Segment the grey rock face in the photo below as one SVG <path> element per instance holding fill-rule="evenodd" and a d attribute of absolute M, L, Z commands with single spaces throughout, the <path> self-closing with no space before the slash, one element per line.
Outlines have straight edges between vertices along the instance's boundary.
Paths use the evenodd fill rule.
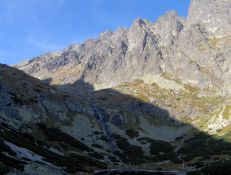
<path fill-rule="evenodd" d="M 163 47 L 166 46 L 173 44 L 174 44 L 174 40 L 178 37 L 180 32 L 183 28 L 184 27 L 185 19 L 179 17 L 175 11 L 170 11 L 163 16 L 158 19 L 156 23 L 154 23 L 153 27 L 154 33 L 157 37 L 160 43 L 158 44 Z"/>
<path fill-rule="evenodd" d="M 227 0 L 192 0 L 191 3 L 189 11 L 188 22 L 191 26 L 191 24 L 199 23 L 206 27 L 207 30 L 212 34 L 218 36 L 224 36 L 228 34 L 231 34 L 231 27 L 230 29 L 231 21 L 231 1 Z"/>
<path fill-rule="evenodd" d="M 142 19 L 135 20 L 130 29 L 125 29 L 121 28 L 114 32 L 104 32 L 96 39 L 87 41 L 80 45 L 73 45 L 62 51 L 55 53 L 49 53 L 33 59 L 25 64 L 17 65 L 18 68 L 40 79 L 50 79 L 52 84 L 58 85 L 67 84 L 73 84 L 79 79 L 91 84 L 96 88 L 105 88 L 115 86 L 121 83 L 137 79 L 141 79 L 147 75 L 161 75 L 166 74 L 171 75 L 172 78 L 180 80 L 184 84 L 190 84 L 198 87 L 202 89 L 213 88 L 222 92 L 229 93 L 230 82 L 229 78 L 230 74 L 229 68 L 230 62 L 231 29 L 230 16 L 231 2 L 226 0 L 192 0 L 187 20 L 178 16 L 176 12 L 172 11 L 159 18 L 155 23 Z M 220 88 L 221 84 L 224 88 Z"/>

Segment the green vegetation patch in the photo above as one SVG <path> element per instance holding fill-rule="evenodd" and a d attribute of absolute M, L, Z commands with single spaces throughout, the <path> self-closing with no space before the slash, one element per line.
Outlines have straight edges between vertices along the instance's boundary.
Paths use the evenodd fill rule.
<path fill-rule="evenodd" d="M 223 118 L 227 120 L 230 119 L 231 109 L 231 105 L 227 105 L 229 106 L 226 106 L 223 112 Z"/>

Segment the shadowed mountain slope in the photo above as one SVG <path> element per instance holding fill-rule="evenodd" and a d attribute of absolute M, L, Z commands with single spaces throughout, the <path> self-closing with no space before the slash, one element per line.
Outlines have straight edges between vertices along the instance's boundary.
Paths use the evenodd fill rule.
<path fill-rule="evenodd" d="M 187 122 L 181 122 L 172 114 L 167 110 L 139 98 L 118 91 L 114 89 L 108 89 L 86 93 L 81 96 L 64 94 L 56 89 L 44 84 L 40 81 L 29 76 L 22 72 L 7 66 L 1 64 L 1 78 L 0 83 L 1 87 L 10 86 L 9 93 L 1 89 L 1 98 L 0 102 L 6 105 L 1 105 L 1 137 L 0 141 L 1 157 L 1 172 L 23 172 L 30 174 L 37 169 L 42 170 L 37 173 L 55 174 L 72 174 L 78 172 L 86 172 L 90 173 L 98 169 L 105 169 L 108 167 L 125 167 L 146 169 L 181 170 L 183 161 L 192 169 L 200 170 L 206 174 L 227 174 L 230 170 L 230 135 L 227 133 L 221 137 L 216 135 L 212 136 L 205 132 L 199 130 Z M 53 110 L 58 113 L 50 113 L 45 117 L 40 116 L 45 120 L 36 120 L 32 117 L 26 120 L 25 117 L 32 116 L 30 108 L 36 109 L 37 105 L 43 102 L 40 98 L 35 104 L 26 103 L 25 99 L 20 97 L 25 103 L 18 103 L 15 99 L 20 94 L 17 88 L 22 84 L 26 87 L 29 86 L 35 88 L 41 87 L 55 91 L 55 98 L 62 98 L 63 95 L 68 96 L 66 103 L 76 101 L 72 105 L 73 109 L 80 108 L 81 110 L 75 112 L 71 111 L 63 114 L 63 111 Z M 6 112 L 14 111 L 14 116 L 18 116 L 18 123 L 23 124 L 23 127 L 18 127 L 8 119 L 11 117 Z M 40 93 L 29 93 L 25 87 L 20 91 L 33 99 Z M 64 116 L 65 122 L 57 120 L 56 116 L 60 114 Z M 9 101 L 10 105 L 5 104 L 6 96 Z M 58 105 L 61 105 L 64 101 L 60 99 Z M 23 113 L 19 112 L 22 107 L 25 111 Z M 90 85 L 86 84 L 85 86 L 92 90 Z M 78 107 L 80 103 L 82 106 Z"/>

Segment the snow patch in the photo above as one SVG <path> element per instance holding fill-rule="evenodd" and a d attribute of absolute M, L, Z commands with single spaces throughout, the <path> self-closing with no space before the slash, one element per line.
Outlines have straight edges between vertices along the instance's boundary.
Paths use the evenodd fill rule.
<path fill-rule="evenodd" d="M 55 148 L 51 147 L 45 147 L 45 148 L 54 153 L 61 156 L 64 156 L 64 153 Z"/>
<path fill-rule="evenodd" d="M 5 141 L 4 142 L 5 144 L 11 148 L 11 150 L 12 150 L 16 153 L 18 158 L 25 158 L 35 162 L 39 162 L 47 164 L 50 164 L 42 159 L 44 158 L 36 154 L 29 150 L 22 147 L 20 147 L 12 143 Z"/>

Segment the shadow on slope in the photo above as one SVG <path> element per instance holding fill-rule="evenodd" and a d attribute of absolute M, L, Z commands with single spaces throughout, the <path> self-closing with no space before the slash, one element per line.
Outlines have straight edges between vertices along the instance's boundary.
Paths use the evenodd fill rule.
<path fill-rule="evenodd" d="M 148 103 L 129 95 L 124 94 L 112 89 L 106 89 L 97 91 L 93 91 L 94 88 L 89 84 L 84 82 L 85 81 L 81 80 L 73 84 L 78 85 L 81 81 L 82 87 L 86 87 L 88 93 L 83 94 L 82 96 L 90 101 L 90 103 L 98 109 L 101 114 L 100 119 L 96 111 L 94 115 L 96 119 L 103 123 L 109 128 L 112 126 L 125 131 L 126 137 L 113 131 L 110 131 L 112 136 L 108 136 L 107 129 L 103 128 L 107 137 L 107 143 L 111 142 L 111 138 L 115 140 L 117 147 L 117 151 L 113 152 L 115 157 L 111 156 L 111 161 L 115 163 L 117 162 L 116 155 L 124 164 L 124 168 L 128 165 L 135 166 L 144 164 L 148 164 L 154 167 L 158 166 L 162 169 L 161 164 L 155 165 L 157 162 L 166 161 L 170 161 L 177 164 L 184 162 L 190 167 L 194 167 L 201 170 L 204 174 L 221 175 L 231 172 L 231 143 L 210 135 L 204 132 L 199 130 L 192 125 L 183 123 L 177 120 L 166 110 L 152 104 Z M 152 131 L 142 125 L 143 118 L 149 122 L 156 126 L 169 126 L 169 128 L 174 127 L 186 127 L 191 128 L 189 132 L 181 135 L 174 140 L 168 142 L 161 139 L 156 140 L 148 137 L 147 135 L 153 135 Z M 135 144 L 131 144 L 130 139 L 133 143 L 138 142 L 142 144 L 149 144 L 149 154 L 147 155 L 146 148 Z M 70 89 L 71 83 L 57 87 L 60 89 Z M 162 133 L 160 132 L 155 134 L 157 135 Z M 147 137 L 143 136 L 145 132 Z M 179 146 L 179 150 L 175 148 Z"/>
<path fill-rule="evenodd" d="M 93 132 L 89 133 L 89 137 L 93 134 L 97 135 L 95 142 L 99 140 L 103 141 L 109 145 L 106 155 L 95 152 L 95 145 L 100 149 L 105 149 L 96 144 L 89 146 L 82 140 L 77 139 L 63 132 L 59 129 L 48 125 L 47 123 L 39 124 L 32 133 L 34 136 L 13 130 L 3 123 L 1 123 L 0 138 L 0 167 L 8 168 L 2 165 L 12 166 L 21 171 L 28 160 L 24 158 L 16 160 L 17 154 L 5 141 L 15 144 L 17 146 L 25 148 L 45 158 L 46 161 L 65 168 L 68 172 L 73 173 L 77 171 L 86 171 L 91 172 L 96 169 L 103 169 L 107 168 L 106 163 L 110 166 L 128 167 L 142 167 L 149 164 L 148 168 L 167 168 L 157 162 L 169 161 L 175 164 L 181 164 L 184 160 L 188 166 L 199 168 L 206 174 L 229 174 L 231 166 L 231 162 L 230 158 L 231 152 L 231 144 L 222 140 L 218 140 L 188 124 L 183 123 L 174 119 L 168 111 L 152 104 L 143 101 L 132 96 L 126 95 L 112 89 L 106 89 L 98 91 L 93 91 L 93 87 L 82 80 L 78 80 L 74 85 L 68 84 L 55 87 L 65 91 L 73 90 L 81 84 L 81 88 L 76 88 L 80 92 L 75 94 L 76 91 L 70 91 L 71 98 L 78 96 L 77 100 L 87 101 L 89 111 L 84 111 L 92 120 L 96 120 L 102 132 L 98 133 Z M 163 140 L 162 131 L 154 130 L 146 125 L 149 124 L 160 127 L 163 126 L 169 126 L 166 129 L 169 134 L 172 132 L 171 128 L 184 127 L 189 127 L 193 132 L 192 137 L 188 138 L 187 134 L 170 141 Z M 53 151 L 49 150 L 50 146 L 62 152 L 65 152 L 65 156 Z M 180 144 L 181 148 L 176 151 L 174 149 Z M 158 140 L 148 136 L 155 135 L 155 138 L 159 136 Z M 106 161 L 104 157 L 108 157 L 110 161 Z M 115 149 L 112 148 L 115 142 Z M 142 123 L 147 120 L 146 124 Z M 80 154 L 84 151 L 84 155 Z M 11 94 L 14 99 L 14 94 Z"/>
<path fill-rule="evenodd" d="M 62 85 L 55 85 L 53 86 L 60 90 L 66 92 L 73 94 L 78 94 L 78 95 L 87 93 L 92 92 L 94 91 L 94 87 L 90 84 L 85 82 L 83 78 L 83 77 L 81 78 L 75 82 L 71 84 L 70 83 Z M 43 84 L 44 83 L 48 85 L 51 84 L 52 80 L 52 78 L 48 78 L 48 79 L 43 80 Z"/>

